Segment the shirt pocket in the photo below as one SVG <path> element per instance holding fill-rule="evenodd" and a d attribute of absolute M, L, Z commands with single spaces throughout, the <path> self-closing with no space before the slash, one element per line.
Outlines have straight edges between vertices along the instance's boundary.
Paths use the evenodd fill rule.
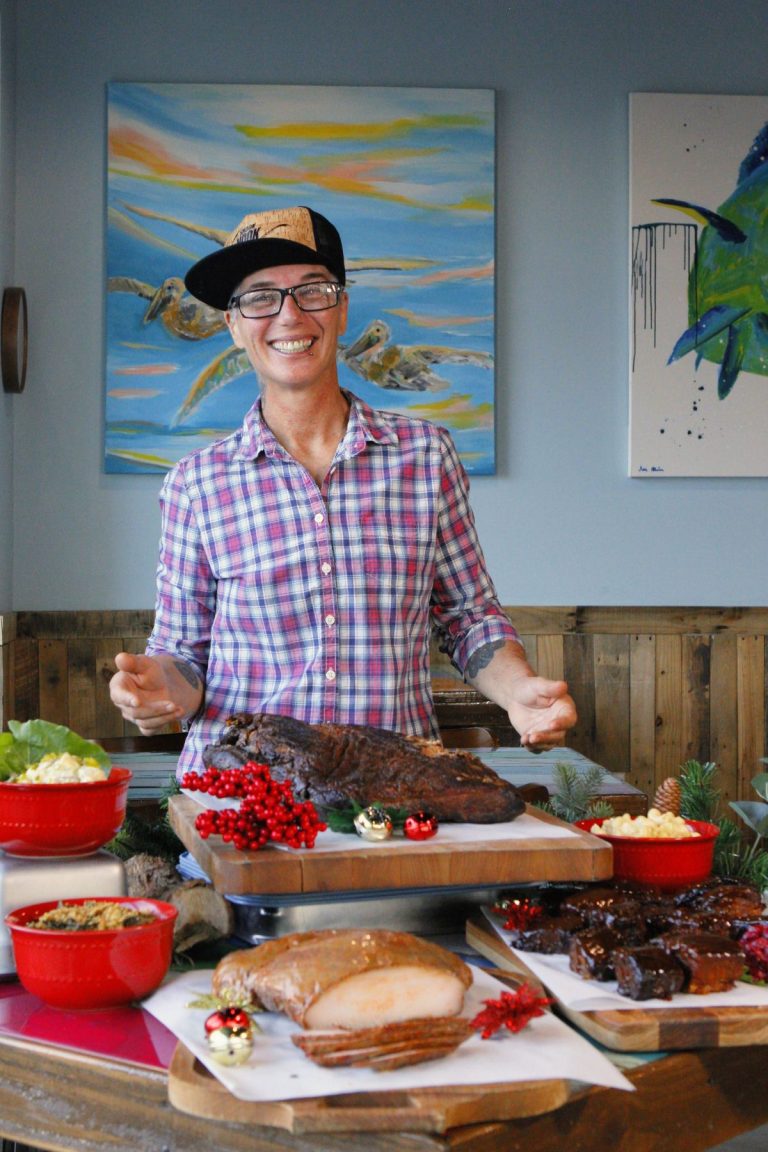
<path fill-rule="evenodd" d="M 369 594 L 375 593 L 378 599 L 395 597 L 410 600 L 421 597 L 426 589 L 431 586 L 434 554 L 431 540 L 422 539 L 412 529 L 404 530 L 399 526 L 378 530 L 367 526 L 362 528 L 359 540 L 359 563 Z"/>

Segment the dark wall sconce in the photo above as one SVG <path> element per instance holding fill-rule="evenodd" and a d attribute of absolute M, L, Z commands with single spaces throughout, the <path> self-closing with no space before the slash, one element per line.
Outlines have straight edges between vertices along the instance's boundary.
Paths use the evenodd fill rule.
<path fill-rule="evenodd" d="M 9 287 L 4 290 L 0 315 L 0 366 L 4 391 L 11 393 L 20 393 L 24 390 L 26 375 L 28 343 L 27 304 L 25 290 L 17 287 Z"/>

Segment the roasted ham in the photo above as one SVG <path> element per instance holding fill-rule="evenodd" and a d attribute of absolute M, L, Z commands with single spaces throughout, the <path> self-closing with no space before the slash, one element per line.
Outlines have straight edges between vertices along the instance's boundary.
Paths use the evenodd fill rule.
<path fill-rule="evenodd" d="M 409 1020 L 454 1017 L 462 1011 L 465 993 L 472 981 L 472 971 L 459 957 L 438 945 L 405 932 L 355 929 L 295 933 L 226 955 L 214 970 L 212 989 L 215 996 L 285 1014 L 306 1029 L 370 1029 Z"/>
<path fill-rule="evenodd" d="M 352 803 L 362 807 L 375 803 L 412 812 L 425 808 L 441 821 L 468 823 L 498 823 L 512 820 L 524 811 L 525 804 L 518 790 L 469 752 L 447 749 L 440 743 L 367 726 L 305 723 L 290 717 L 263 713 L 242 713 L 230 718 L 219 743 L 206 746 L 203 755 L 204 765 L 221 769 L 241 765 L 251 760 L 268 765 L 275 780 L 290 780 L 297 799 L 311 801 L 321 810 Z"/>

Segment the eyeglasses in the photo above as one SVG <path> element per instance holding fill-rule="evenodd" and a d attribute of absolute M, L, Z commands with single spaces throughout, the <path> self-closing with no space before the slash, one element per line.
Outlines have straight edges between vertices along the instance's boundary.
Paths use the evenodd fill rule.
<path fill-rule="evenodd" d="M 230 308 L 237 307 L 244 318 L 263 318 L 279 314 L 287 295 L 291 296 L 300 310 L 307 312 L 326 310 L 336 306 L 343 288 L 338 282 L 318 281 L 305 283 L 287 288 L 254 288 L 232 297 L 229 303 Z"/>

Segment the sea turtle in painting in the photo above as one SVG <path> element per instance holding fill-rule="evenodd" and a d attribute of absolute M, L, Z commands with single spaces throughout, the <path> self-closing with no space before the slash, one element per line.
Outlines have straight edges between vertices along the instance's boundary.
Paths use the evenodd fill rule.
<path fill-rule="evenodd" d="M 383 320 L 373 320 L 353 343 L 340 349 L 339 358 L 361 377 L 382 388 L 409 391 L 440 391 L 449 385 L 432 370 L 432 365 L 443 363 L 472 364 L 487 368 L 492 367 L 493 359 L 491 354 L 477 350 L 431 345 L 400 346 L 389 342 L 391 330 Z"/>
<path fill-rule="evenodd" d="M 736 190 L 715 211 L 681 200 L 661 198 L 653 202 L 678 209 L 703 223 L 688 286 L 689 326 L 677 341 L 669 358 L 669 364 L 694 351 L 698 364 L 702 358 L 721 365 L 718 377 L 718 395 L 721 400 L 731 392 L 741 370 L 768 376 L 768 126 L 767 122 L 758 134 L 739 168 Z"/>
<path fill-rule="evenodd" d="M 478 350 L 453 348 L 434 345 L 398 345 L 389 343 L 390 328 L 383 320 L 375 320 L 368 324 L 358 338 L 351 345 L 339 347 L 339 360 L 361 377 L 382 389 L 405 391 L 438 391 L 448 387 L 448 383 L 431 370 L 431 365 L 442 363 L 475 364 L 489 369 L 493 363 L 493 355 Z M 184 423 L 209 395 L 251 370 L 245 352 L 231 345 L 212 360 L 194 381 L 173 419 L 174 426 Z"/>

